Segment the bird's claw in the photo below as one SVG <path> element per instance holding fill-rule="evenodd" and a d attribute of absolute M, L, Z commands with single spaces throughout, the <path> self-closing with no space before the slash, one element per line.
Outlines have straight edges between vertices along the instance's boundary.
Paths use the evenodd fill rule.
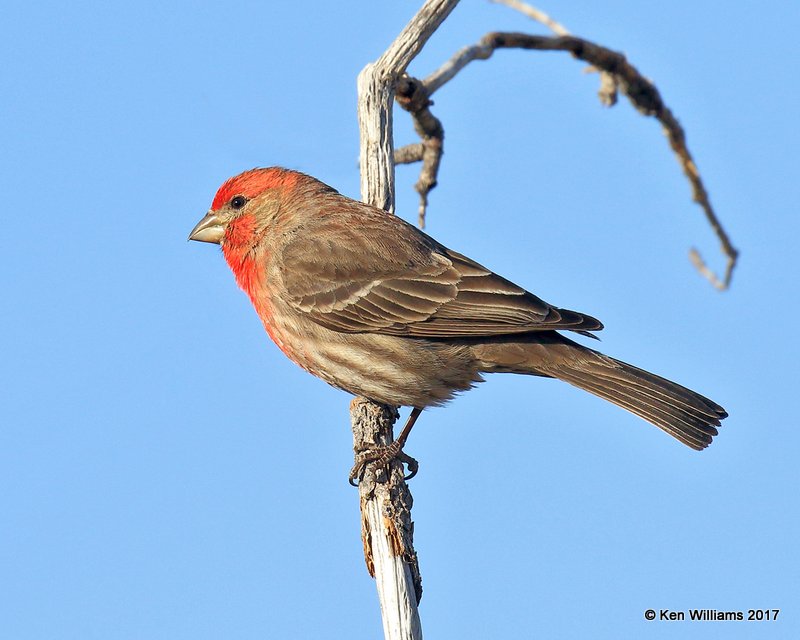
<path fill-rule="evenodd" d="M 419 468 L 419 464 L 417 460 L 402 451 L 397 441 L 388 445 L 366 450 L 357 454 L 354 465 L 351 470 L 348 479 L 351 486 L 357 487 L 363 477 L 367 467 L 371 463 L 382 465 L 387 464 L 393 460 L 397 460 L 407 466 L 408 474 L 403 476 L 405 481 L 409 480 L 417 474 Z"/>
<path fill-rule="evenodd" d="M 419 464 L 417 460 L 404 452 L 400 451 L 397 457 L 399 461 L 405 464 L 408 470 L 408 474 L 404 476 L 404 480 L 407 481 L 413 478 L 417 473 L 419 469 Z"/>

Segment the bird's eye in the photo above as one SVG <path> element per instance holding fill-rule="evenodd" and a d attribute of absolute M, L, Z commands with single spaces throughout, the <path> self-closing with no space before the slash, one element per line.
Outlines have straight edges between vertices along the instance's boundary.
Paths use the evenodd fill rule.
<path fill-rule="evenodd" d="M 245 206 L 247 202 L 247 198 L 242 195 L 238 195 L 233 197 L 230 202 L 230 206 L 234 209 L 240 209 Z"/>

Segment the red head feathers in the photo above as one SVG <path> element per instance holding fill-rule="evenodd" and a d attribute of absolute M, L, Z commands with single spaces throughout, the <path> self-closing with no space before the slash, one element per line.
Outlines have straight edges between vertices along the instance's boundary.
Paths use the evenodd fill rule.
<path fill-rule="evenodd" d="M 299 174 L 277 167 L 257 168 L 243 173 L 227 180 L 218 190 L 213 201 L 211 209 L 217 211 L 234 196 L 241 195 L 251 199 L 259 195 L 265 190 L 278 187 L 283 188 L 292 188 L 297 182 Z"/>

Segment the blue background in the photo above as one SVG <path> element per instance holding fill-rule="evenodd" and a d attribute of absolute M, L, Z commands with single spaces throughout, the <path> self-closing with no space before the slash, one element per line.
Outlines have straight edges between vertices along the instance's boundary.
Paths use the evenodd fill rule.
<path fill-rule="evenodd" d="M 345 482 L 352 458 L 346 395 L 307 375 L 272 346 L 215 247 L 185 241 L 224 178 L 254 166 L 278 164 L 309 172 L 354 198 L 359 196 L 355 77 L 396 35 L 421 2 L 142 2 L 5 3 L 0 28 L 0 187 L 4 201 L 0 354 L 0 637 L 11 639 L 375 638 L 382 632 L 375 590 L 362 562 L 357 494 Z M 609 111 L 596 101 L 597 80 L 566 54 L 506 51 L 471 65 L 434 97 L 448 137 L 439 186 L 431 195 L 428 232 L 557 305 L 590 313 L 606 323 L 601 349 L 701 391 L 725 406 L 731 415 L 711 449 L 697 454 L 613 405 L 553 381 L 498 375 L 443 409 L 426 411 L 407 448 L 423 465 L 413 484 L 417 544 L 424 581 L 422 624 L 429 638 L 799 637 L 797 360 L 799 189 L 797 55 L 800 4 L 677 0 L 665 6 L 630 1 L 560 1 L 541 5 L 575 33 L 622 51 L 659 89 L 682 123 L 716 209 L 743 255 L 730 292 L 719 294 L 691 268 L 686 251 L 695 244 L 715 269 L 724 266 L 718 247 L 656 122 L 639 116 L 626 101 Z M 423 77 L 489 30 L 545 30 L 505 7 L 465 0 L 409 69 Z M 646 610 L 781 608 L 777 622 L 645 622 Z M 416 220 L 415 167 L 398 169 L 398 213 Z M 396 112 L 398 145 L 416 140 L 405 112 Z"/>

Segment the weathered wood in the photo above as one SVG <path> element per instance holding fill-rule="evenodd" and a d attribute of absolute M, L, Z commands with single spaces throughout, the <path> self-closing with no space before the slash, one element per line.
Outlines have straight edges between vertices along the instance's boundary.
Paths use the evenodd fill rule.
<path fill-rule="evenodd" d="M 359 484 L 363 540 L 367 567 L 375 578 L 381 607 L 385 638 L 393 640 L 417 640 L 423 638 L 417 607 L 421 593 L 421 582 L 413 544 L 413 526 L 411 518 L 412 497 L 403 478 L 403 465 L 395 461 L 387 465 L 369 464 Z M 394 154 L 392 114 L 396 82 L 441 23 L 458 4 L 458 0 L 428 0 L 378 60 L 366 66 L 358 76 L 358 113 L 360 133 L 361 200 L 394 213 Z M 395 409 L 357 398 L 351 405 L 355 453 L 378 444 L 388 444 L 392 439 L 392 427 L 397 415 Z"/>

